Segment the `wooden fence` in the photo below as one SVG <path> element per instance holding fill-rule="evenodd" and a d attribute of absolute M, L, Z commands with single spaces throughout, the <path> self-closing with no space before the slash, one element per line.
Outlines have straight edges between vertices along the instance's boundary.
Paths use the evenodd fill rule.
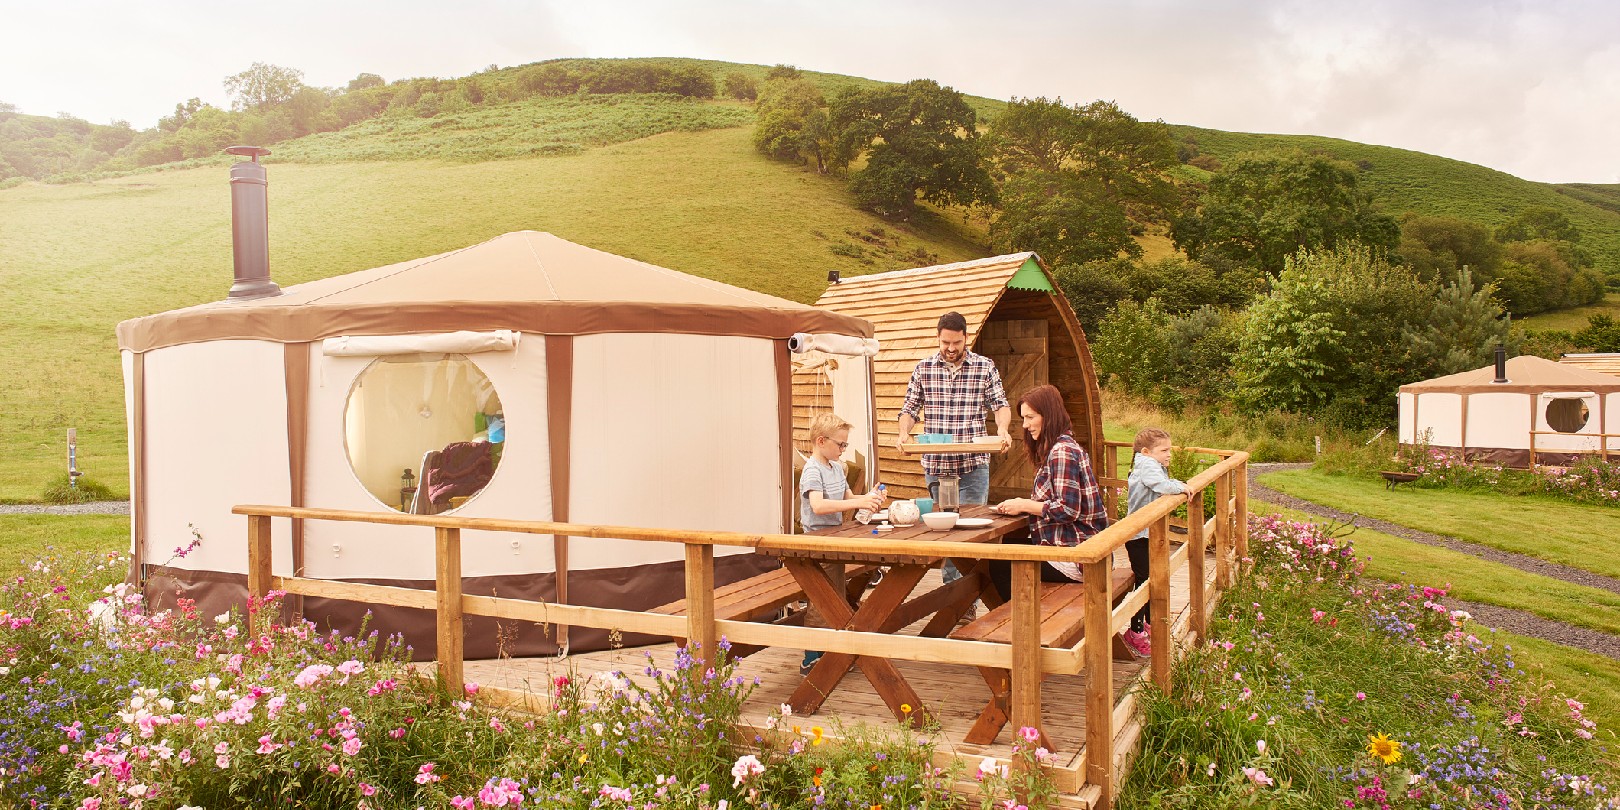
<path fill-rule="evenodd" d="M 1534 470 L 1538 465 L 1536 458 L 1538 452 L 1598 456 L 1607 464 L 1611 451 L 1609 447 L 1611 439 L 1620 438 L 1620 433 L 1576 433 L 1556 431 L 1543 431 L 1531 430 L 1529 434 L 1529 469 Z M 1537 447 L 1537 436 L 1553 436 L 1568 439 L 1595 439 L 1597 447 L 1559 448 Z"/>
<path fill-rule="evenodd" d="M 1247 453 L 1186 447 L 1222 460 L 1189 480 L 1187 496 L 1161 498 L 1073 548 L 873 538 L 854 540 L 808 536 L 702 531 L 252 505 L 235 506 L 233 513 L 248 517 L 248 594 L 261 600 L 271 591 L 436 611 L 438 672 L 442 682 L 459 694 L 463 684 L 463 617 L 469 615 L 686 638 L 698 644 L 698 656 L 711 654 L 722 636 L 737 644 L 810 649 L 913 661 L 1000 668 L 1011 671 L 1011 724 L 1040 728 L 1042 675 L 1096 673 L 1087 679 L 1087 724 L 1079 778 L 1095 790 L 1092 807 L 1111 808 L 1116 782 L 1114 741 L 1131 713 L 1117 711 L 1111 674 L 1112 639 L 1145 603 L 1149 608 L 1152 627 L 1151 679 L 1168 690 L 1174 645 L 1169 611 L 1171 574 L 1188 565 L 1192 635 L 1204 639 L 1211 605 L 1206 588 L 1205 556 L 1211 536 L 1214 540 L 1217 591 L 1233 582 L 1237 564 L 1247 556 Z M 1002 560 L 1012 562 L 1012 642 L 1007 644 L 719 620 L 714 615 L 714 546 L 746 546 L 760 551 L 789 550 Z M 685 544 L 686 617 L 466 594 L 462 593 L 461 536 L 463 529 Z M 288 518 L 431 527 L 436 534 L 436 587 L 434 591 L 273 575 L 271 520 Z M 1085 637 L 1072 648 L 1048 648 L 1040 645 L 1040 563 L 1045 560 L 1080 563 L 1086 585 Z M 1151 580 L 1111 608 L 1109 588 L 1115 551 L 1144 527 L 1150 534 Z M 1110 443 L 1098 481 L 1114 496 L 1125 483 L 1118 475 L 1118 443 Z M 1188 506 L 1188 541 L 1172 555 L 1169 540 L 1171 513 L 1184 503 Z M 1205 517 L 1203 491 L 1215 489 L 1215 515 Z"/>

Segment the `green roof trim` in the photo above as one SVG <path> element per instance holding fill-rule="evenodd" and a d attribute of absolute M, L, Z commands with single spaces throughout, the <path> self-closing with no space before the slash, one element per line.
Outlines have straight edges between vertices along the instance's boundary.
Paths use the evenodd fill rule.
<path fill-rule="evenodd" d="M 1005 285 L 1011 289 L 1031 291 L 1054 292 L 1047 274 L 1043 271 L 1034 257 L 1029 257 Z"/>

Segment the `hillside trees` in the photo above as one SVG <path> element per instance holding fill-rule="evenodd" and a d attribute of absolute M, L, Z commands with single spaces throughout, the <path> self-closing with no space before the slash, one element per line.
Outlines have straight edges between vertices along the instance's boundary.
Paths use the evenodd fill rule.
<path fill-rule="evenodd" d="M 1084 106 L 1065 106 L 1060 99 L 1014 99 L 993 124 L 987 139 L 1002 206 L 990 229 L 997 250 L 1034 250 L 1055 264 L 1078 264 L 1120 256 L 1141 256 L 1141 248 L 1132 237 L 1133 220 L 1161 219 L 1174 195 L 1166 173 L 1175 166 L 1175 148 L 1166 127 L 1160 122 L 1140 122 L 1111 102 L 1100 101 Z"/>
<path fill-rule="evenodd" d="M 1410 212 L 1402 218 L 1398 252 L 1407 265 L 1423 279 L 1440 280 L 1454 277 L 1462 267 L 1470 268 L 1475 278 L 1494 279 L 1500 270 L 1503 252 L 1500 243 L 1493 239 L 1490 230 L 1478 223 L 1447 216 L 1423 216 Z"/>
<path fill-rule="evenodd" d="M 255 61 L 249 69 L 226 78 L 223 83 L 226 90 L 233 100 L 233 110 L 263 109 L 288 102 L 304 87 L 302 71 Z"/>
<path fill-rule="evenodd" d="M 819 173 L 826 173 L 833 144 L 833 135 L 825 99 L 819 87 L 812 82 L 799 76 L 780 76 L 767 81 L 756 106 L 756 123 L 753 140 L 756 149 L 772 158 L 814 164 Z"/>
<path fill-rule="evenodd" d="M 835 139 L 832 163 L 842 170 L 864 156 L 867 164 L 851 177 L 851 190 L 862 207 L 889 218 L 906 221 L 915 213 L 918 196 L 933 203 L 965 205 L 993 200 L 994 191 L 982 158 L 976 115 L 959 92 L 931 80 L 919 79 L 905 84 L 844 92 L 833 101 L 829 113 Z"/>
<path fill-rule="evenodd" d="M 1395 248 L 1400 234 L 1394 219 L 1374 209 L 1370 195 L 1359 187 L 1355 167 L 1349 163 L 1293 150 L 1242 153 L 1226 163 L 1212 178 L 1196 209 L 1177 220 L 1171 232 L 1176 244 L 1194 259 L 1205 258 L 1259 267 L 1274 276 L 1281 272 L 1288 258 L 1303 248 L 1323 251 L 1345 242 L 1359 242 L 1382 252 Z"/>

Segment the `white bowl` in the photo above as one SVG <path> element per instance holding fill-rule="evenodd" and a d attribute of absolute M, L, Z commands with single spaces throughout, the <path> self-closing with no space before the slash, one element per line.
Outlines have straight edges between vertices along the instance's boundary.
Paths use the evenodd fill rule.
<path fill-rule="evenodd" d="M 934 511 L 921 516 L 924 523 L 931 529 L 940 530 L 951 529 L 956 525 L 959 515 L 955 512 L 946 512 Z"/>

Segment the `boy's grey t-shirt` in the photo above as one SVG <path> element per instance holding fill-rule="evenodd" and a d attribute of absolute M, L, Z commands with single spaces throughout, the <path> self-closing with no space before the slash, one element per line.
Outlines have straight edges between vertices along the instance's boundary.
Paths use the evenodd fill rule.
<path fill-rule="evenodd" d="M 1133 466 L 1128 478 L 1128 509 L 1127 514 L 1134 513 L 1163 495 L 1183 493 L 1186 488 L 1184 483 L 1170 477 L 1162 464 L 1144 453 L 1137 453 L 1134 458 Z M 1148 531 L 1145 527 L 1133 539 L 1148 537 Z"/>
<path fill-rule="evenodd" d="M 811 458 L 805 464 L 799 484 L 799 493 L 801 526 L 806 530 L 835 527 L 842 523 L 842 513 L 838 512 L 819 515 L 813 511 L 809 495 L 810 491 L 821 491 L 828 500 L 839 500 L 844 498 L 849 488 L 844 465 L 840 461 L 830 465 L 824 465 Z"/>

